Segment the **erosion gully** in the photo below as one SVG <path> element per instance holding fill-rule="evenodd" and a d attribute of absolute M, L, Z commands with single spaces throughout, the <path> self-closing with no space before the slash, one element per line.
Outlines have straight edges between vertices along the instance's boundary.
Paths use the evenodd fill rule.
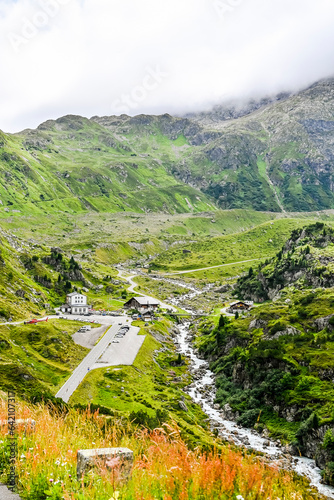
<path fill-rule="evenodd" d="M 242 428 L 233 421 L 224 419 L 222 411 L 214 402 L 216 395 L 215 374 L 210 370 L 208 362 L 199 358 L 192 344 L 193 336 L 189 330 L 191 322 L 187 321 L 178 327 L 178 334 L 175 340 L 177 351 L 189 358 L 191 362 L 190 369 L 194 382 L 185 390 L 195 402 L 200 405 L 210 420 L 211 429 L 217 429 L 219 437 L 239 446 L 265 454 L 269 461 L 281 467 L 286 468 L 308 478 L 312 486 L 316 487 L 320 494 L 334 499 L 334 488 L 321 483 L 321 472 L 314 460 L 303 457 L 290 457 L 279 443 L 262 436 L 253 429 Z M 210 290 L 213 285 L 209 285 L 200 290 L 193 286 L 174 279 L 160 277 L 151 279 L 162 280 L 189 289 L 189 292 L 177 298 L 170 299 L 168 303 L 179 307 L 193 315 L 196 311 L 186 309 L 183 304 Z"/>

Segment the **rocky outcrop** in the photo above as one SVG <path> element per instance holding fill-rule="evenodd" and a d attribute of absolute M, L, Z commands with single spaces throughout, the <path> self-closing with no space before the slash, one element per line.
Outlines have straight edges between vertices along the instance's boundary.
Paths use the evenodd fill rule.
<path fill-rule="evenodd" d="M 332 315 L 331 315 L 324 317 L 317 318 L 314 322 L 314 326 L 315 326 L 317 332 L 319 332 L 325 329 L 327 329 L 330 331 L 334 331 L 334 314 Z"/>

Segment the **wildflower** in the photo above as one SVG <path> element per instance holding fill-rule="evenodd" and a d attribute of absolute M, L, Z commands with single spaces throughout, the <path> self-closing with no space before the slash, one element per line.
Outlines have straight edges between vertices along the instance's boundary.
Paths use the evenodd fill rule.
<path fill-rule="evenodd" d="M 27 457 L 23 454 L 19 457 L 22 459 L 26 458 Z"/>
<path fill-rule="evenodd" d="M 109 500 L 118 500 L 119 496 L 120 496 L 120 492 L 118 491 L 117 490 Z"/>
<path fill-rule="evenodd" d="M 58 458 L 55 462 L 56 465 L 60 465 L 60 461 Z"/>
<path fill-rule="evenodd" d="M 49 482 L 53 483 L 54 480 L 51 478 L 50 477 Z"/>
<path fill-rule="evenodd" d="M 242 495 L 238 495 L 236 498 L 236 500 L 244 500 L 243 496 Z"/>

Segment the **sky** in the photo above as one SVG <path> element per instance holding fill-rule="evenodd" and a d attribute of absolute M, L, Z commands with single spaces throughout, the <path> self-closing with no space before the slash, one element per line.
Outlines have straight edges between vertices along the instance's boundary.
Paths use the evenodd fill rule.
<path fill-rule="evenodd" d="M 0 0 L 0 129 L 6 132 L 17 132 L 26 128 L 34 128 L 47 119 L 54 119 L 67 114 L 76 114 L 88 117 L 123 114 L 181 114 L 209 109 L 214 105 L 233 99 L 245 99 L 270 95 L 283 91 L 294 91 L 304 88 L 320 79 L 334 76 L 334 0 L 56 0 Z"/>

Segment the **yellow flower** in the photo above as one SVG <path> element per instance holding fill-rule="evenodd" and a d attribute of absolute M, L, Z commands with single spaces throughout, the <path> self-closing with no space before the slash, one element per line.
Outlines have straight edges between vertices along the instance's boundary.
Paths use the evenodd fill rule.
<path fill-rule="evenodd" d="M 118 491 L 117 490 L 109 500 L 118 500 L 119 496 L 120 496 L 120 492 Z"/>

